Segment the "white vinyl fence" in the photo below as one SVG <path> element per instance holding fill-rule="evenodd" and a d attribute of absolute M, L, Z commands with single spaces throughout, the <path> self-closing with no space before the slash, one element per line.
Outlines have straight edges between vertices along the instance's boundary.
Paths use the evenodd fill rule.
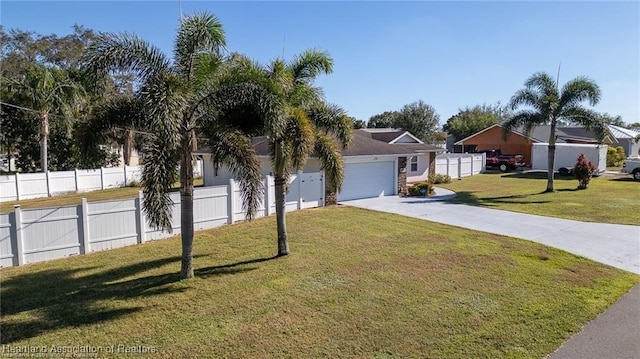
<path fill-rule="evenodd" d="M 150 228 L 141 206 L 143 199 L 141 191 L 138 198 L 88 203 L 84 198 L 81 205 L 51 208 L 23 210 L 17 205 L 12 213 L 0 213 L 0 267 L 9 267 L 127 246 L 170 237 L 180 233 L 180 192 L 170 194 L 173 201 L 172 222 L 173 234 Z M 244 220 L 247 212 L 243 210 L 238 184 L 231 179 L 229 185 L 196 188 L 194 194 L 194 230 L 200 230 L 212 228 Z M 325 189 L 324 174 L 320 173 L 304 173 L 292 176 L 289 193 L 286 198 L 286 211 L 323 206 Z M 256 212 L 256 217 L 268 216 L 275 213 L 275 195 L 273 177 L 266 175 L 265 182 L 266 194 L 263 198 L 263 207 Z"/>
<path fill-rule="evenodd" d="M 448 175 L 452 178 L 459 178 L 476 175 L 486 171 L 485 153 L 476 154 L 446 153 L 436 156 L 436 161 L 435 172 L 438 174 L 443 174 Z"/>
<path fill-rule="evenodd" d="M 82 170 L 33 173 L 18 174 L 7 176 L 0 176 L 0 202 L 10 201 L 53 196 L 59 194 L 74 192 L 84 192 L 126 186 L 134 181 L 138 182 L 141 180 L 142 166 L 126 166 L 122 167 L 103 168 L 91 170 Z M 201 176 L 202 172 L 202 161 L 198 160 L 194 167 L 194 175 Z"/>

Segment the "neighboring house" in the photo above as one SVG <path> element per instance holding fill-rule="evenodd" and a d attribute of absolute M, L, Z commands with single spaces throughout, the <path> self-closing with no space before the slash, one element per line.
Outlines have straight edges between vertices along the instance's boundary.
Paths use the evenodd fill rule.
<path fill-rule="evenodd" d="M 640 136 L 640 132 L 633 130 L 620 127 L 612 125 L 609 125 L 609 130 L 615 139 L 614 143 L 612 143 L 612 146 L 622 146 L 625 150 L 625 154 L 629 157 L 635 157 L 640 156 L 640 141 L 636 141 L 636 137 Z"/>
<path fill-rule="evenodd" d="M 495 124 L 454 143 L 458 150 L 462 152 L 481 152 L 487 150 L 499 149 L 504 154 L 522 154 L 527 165 L 531 165 L 532 153 L 532 143 L 544 143 L 548 142 L 550 133 L 550 126 L 538 126 L 534 128 L 530 136 L 525 135 L 523 130 L 512 130 L 506 141 L 503 137 L 503 127 L 499 124 Z M 594 144 L 598 143 L 596 136 L 592 132 L 581 127 L 561 127 L 556 128 L 556 139 L 557 143 L 565 143 Z M 604 143 L 611 145 L 614 141 L 611 133 L 607 133 L 605 137 Z"/>
<path fill-rule="evenodd" d="M 337 197 L 338 201 L 398 194 L 405 191 L 410 173 L 414 178 L 421 177 L 427 178 L 430 167 L 433 171 L 436 153 L 443 151 L 442 149 L 423 143 L 408 132 L 403 132 L 395 136 L 383 131 L 368 131 L 364 129 L 354 130 L 351 144 L 348 148 L 342 151 L 345 172 L 343 186 Z M 205 186 L 220 185 L 228 184 L 233 177 L 229 170 L 226 166 L 216 165 L 206 148 L 193 153 L 204 159 L 203 174 Z M 261 162 L 262 174 L 267 175 L 273 174 L 269 154 L 269 140 L 265 137 L 257 137 L 252 139 L 252 144 Z M 319 172 L 321 168 L 319 159 L 311 157 L 306 163 L 301 172 Z"/>

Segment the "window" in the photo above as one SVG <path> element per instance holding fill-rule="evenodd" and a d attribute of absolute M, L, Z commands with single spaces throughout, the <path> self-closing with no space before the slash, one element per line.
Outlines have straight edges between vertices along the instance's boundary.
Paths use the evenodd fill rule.
<path fill-rule="evenodd" d="M 418 157 L 416 156 L 412 156 L 410 162 L 410 171 L 413 172 L 417 172 L 418 170 Z"/>

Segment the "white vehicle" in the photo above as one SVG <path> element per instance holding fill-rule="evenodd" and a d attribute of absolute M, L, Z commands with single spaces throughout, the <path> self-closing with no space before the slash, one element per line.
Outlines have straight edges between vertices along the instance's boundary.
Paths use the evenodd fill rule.
<path fill-rule="evenodd" d="M 606 170 L 606 163 L 607 145 L 585 144 L 578 144 L 560 143 L 556 145 L 554 167 L 554 171 L 558 172 L 562 175 L 567 175 L 572 173 L 578 157 L 582 152 L 596 167 L 594 175 L 598 175 Z M 548 170 L 548 143 L 534 143 L 532 146 L 532 170 Z"/>
<path fill-rule="evenodd" d="M 633 160 L 629 159 L 623 162 L 623 167 L 621 171 L 621 172 L 625 173 L 632 174 L 634 179 L 638 181 L 640 181 L 640 159 L 637 159 Z"/>

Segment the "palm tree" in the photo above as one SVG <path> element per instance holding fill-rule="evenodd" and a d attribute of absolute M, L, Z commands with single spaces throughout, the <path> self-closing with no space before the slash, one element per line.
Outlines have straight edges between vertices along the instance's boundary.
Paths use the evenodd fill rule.
<path fill-rule="evenodd" d="M 40 165 L 43 172 L 48 172 L 48 157 L 47 153 L 50 124 L 52 116 L 70 119 L 78 115 L 84 103 L 84 89 L 69 79 L 62 70 L 41 65 L 30 65 L 20 79 L 11 79 L 8 85 L 10 93 L 17 98 L 22 98 L 21 104 L 38 112 L 40 144 Z"/>
<path fill-rule="evenodd" d="M 550 75 L 541 72 L 533 74 L 525 83 L 525 88 L 517 91 L 511 99 L 509 105 L 513 111 L 522 106 L 529 106 L 517 112 L 503 124 L 503 134 L 506 139 L 511 131 L 518 127 L 524 128 L 524 133 L 530 135 L 535 126 L 549 124 L 550 130 L 548 153 L 548 178 L 546 192 L 553 192 L 556 131 L 557 125 L 566 122 L 582 125 L 596 133 L 600 140 L 603 140 L 606 129 L 606 125 L 600 121 L 598 113 L 580 106 L 583 101 L 588 101 L 591 106 L 597 105 L 600 98 L 600 89 L 595 82 L 585 77 L 578 77 L 567 82 L 560 91 L 557 83 Z"/>
<path fill-rule="evenodd" d="M 285 130 L 278 131 L 272 130 L 267 134 L 270 141 L 270 154 L 273 170 L 275 190 L 278 243 L 278 256 L 288 255 L 289 251 L 285 213 L 285 199 L 291 172 L 302 169 L 309 155 L 313 155 L 318 158 L 325 173 L 330 188 L 336 192 L 340 189 L 343 179 L 343 161 L 336 140 L 342 148 L 349 144 L 353 127 L 351 120 L 340 107 L 325 103 L 321 90 L 312 84 L 319 74 L 328 74 L 332 72 L 333 61 L 327 53 L 314 50 L 307 50 L 294 58 L 289 64 L 279 60 L 274 60 L 266 70 L 268 77 L 276 89 L 280 99 L 282 117 L 278 125 Z"/>
<path fill-rule="evenodd" d="M 158 48 L 131 34 L 100 34 L 87 51 L 86 64 L 87 71 L 100 79 L 113 70 L 129 71 L 137 75 L 138 89 L 135 94 L 141 106 L 139 117 L 152 134 L 151 143 L 147 146 L 142 160 L 143 170 L 141 183 L 144 195 L 144 210 L 152 226 L 171 230 L 171 202 L 169 191 L 178 176 L 180 181 L 182 252 L 181 278 L 193 277 L 193 239 L 194 235 L 193 216 L 193 173 L 192 152 L 197 149 L 196 134 L 203 137 L 216 161 L 229 165 L 239 179 L 248 219 L 252 217 L 261 200 L 262 184 L 259 163 L 247 135 L 260 132 L 270 117 L 277 117 L 269 108 L 270 104 L 268 94 L 259 86 L 251 81 L 250 74 L 231 63 L 226 65 L 222 55 L 225 45 L 225 38 L 221 23 L 212 15 L 205 13 L 186 17 L 181 20 L 174 44 L 173 63 Z"/>

